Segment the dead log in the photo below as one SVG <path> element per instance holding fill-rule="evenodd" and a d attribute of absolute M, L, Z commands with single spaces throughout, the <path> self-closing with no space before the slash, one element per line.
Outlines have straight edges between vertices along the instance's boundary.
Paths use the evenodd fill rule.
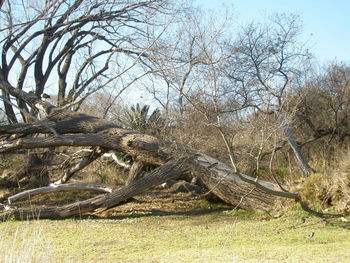
<path fill-rule="evenodd" d="M 64 146 L 73 147 L 85 146 L 100 147 L 110 150 L 116 150 L 114 151 L 124 152 L 136 157 L 146 163 L 161 164 L 166 160 L 166 156 L 162 155 L 161 146 L 159 140 L 152 136 L 129 130 L 117 128 L 113 128 L 94 134 L 86 134 L 51 136 L 44 138 L 36 137 L 38 138 L 21 138 L 0 143 L 0 153 L 6 153 L 24 149 L 29 149 L 44 148 Z"/>
<path fill-rule="evenodd" d="M 162 168 L 167 159 L 177 159 L 183 156 L 191 157 L 191 174 L 199 178 L 203 185 L 218 197 L 226 202 L 236 206 L 250 210 L 269 210 L 278 196 L 297 199 L 297 195 L 279 191 L 278 185 L 241 174 L 237 175 L 230 168 L 219 161 L 212 158 L 206 155 L 192 152 L 188 150 L 184 152 L 181 147 L 177 147 L 178 150 L 171 149 L 167 151 L 168 144 L 159 142 L 158 139 L 151 136 L 121 129 L 114 128 L 103 132 L 95 134 L 88 134 L 52 136 L 45 138 L 21 138 L 13 141 L 0 144 L 0 152 L 10 152 L 18 149 L 29 148 L 64 146 L 92 146 L 101 147 L 111 150 L 121 151 L 129 154 L 135 158 L 142 160 L 140 163 L 144 162 L 158 165 Z M 132 180 L 125 186 L 124 191 L 130 191 L 127 196 L 130 197 L 138 193 L 143 189 L 166 182 L 161 178 L 153 177 L 150 186 L 147 182 L 149 175 L 145 177 L 137 180 Z M 47 217 L 75 215 L 83 212 L 79 203 L 79 210 L 73 205 L 69 206 L 68 212 L 63 208 L 56 210 L 49 210 L 52 212 L 39 212 Z M 83 203 L 84 212 L 90 212 L 102 206 L 102 203 L 94 199 L 90 204 L 90 208 L 88 202 Z M 115 204 L 113 198 L 108 202 L 107 208 L 118 204 L 119 198 Z M 139 174 L 140 169 L 137 166 L 137 172 L 133 172 L 134 176 Z M 138 185 L 145 183 L 145 188 Z M 137 183 L 137 189 L 132 187 Z M 184 174 L 179 172 L 177 175 Z M 138 166 L 139 162 L 134 165 Z"/>
<path fill-rule="evenodd" d="M 73 184 L 67 184 L 57 185 L 53 184 L 49 186 L 33 189 L 21 192 L 15 195 L 8 197 L 8 203 L 10 204 L 17 201 L 26 199 L 30 199 L 32 197 L 49 193 L 64 191 L 93 191 L 107 193 L 111 193 L 114 187 L 110 185 L 106 184 L 98 183 L 77 183 Z"/>
<path fill-rule="evenodd" d="M 264 181 L 245 175 L 237 175 L 230 168 L 219 161 L 203 154 L 194 153 L 189 150 L 183 153 L 181 147 L 176 147 L 181 150 L 175 154 L 173 149 L 170 149 L 170 154 L 166 151 L 170 144 L 163 144 L 155 138 L 151 136 L 121 129 L 114 128 L 98 134 L 60 135 L 59 137 L 53 136 L 45 138 L 21 138 L 13 141 L 0 144 L 0 152 L 10 152 L 18 149 L 31 148 L 61 146 L 99 146 L 105 148 L 125 152 L 148 163 L 158 165 L 162 168 L 167 159 L 176 158 L 179 156 L 186 156 L 191 157 L 191 174 L 199 178 L 203 185 L 222 200 L 235 206 L 251 210 L 269 210 L 278 196 L 287 197 L 297 199 L 297 195 L 279 191 L 278 185 Z M 76 215 L 78 213 L 83 213 L 92 212 L 97 208 L 114 206 L 127 199 L 119 198 L 108 198 L 109 201 L 103 200 L 103 206 L 100 199 L 94 199 L 89 202 L 80 203 L 64 208 L 50 209 L 46 212 L 40 210 L 40 215 L 45 217 L 66 216 Z M 159 185 L 174 177 L 167 178 L 166 180 L 153 176 L 149 185 L 149 174 L 145 177 L 137 180 L 132 180 L 122 189 L 128 193 L 128 199 L 143 190 L 154 185 Z M 177 173 L 177 176 L 183 175 L 184 171 Z M 26 213 L 29 217 L 29 212 L 21 211 L 20 214 Z M 133 174 L 139 175 L 139 170 L 135 168 L 138 172 Z M 174 168 L 173 171 L 180 171 Z M 144 187 L 138 184 L 145 184 Z M 110 195 L 114 196 L 115 192 Z M 136 183 L 136 190 L 134 187 Z"/>
<path fill-rule="evenodd" d="M 113 207 L 130 198 L 145 191 L 151 187 L 172 179 L 176 179 L 189 171 L 188 162 L 188 158 L 182 158 L 180 159 L 170 161 L 152 171 L 146 176 L 138 180 L 132 182 L 128 185 L 125 185 L 118 188 L 114 188 L 111 193 L 97 196 L 93 198 L 60 207 L 43 207 L 21 208 L 16 208 L 5 211 L 4 217 L 14 216 L 18 219 L 23 219 L 54 218 L 66 217 L 78 215 L 82 215 L 94 213 L 99 213 Z M 33 190 L 32 194 L 40 194 L 47 190 L 54 191 L 52 187 L 48 188 Z M 58 185 L 57 188 L 63 189 L 66 185 Z M 15 197 L 11 197 L 11 201 L 19 199 Z M 72 187 L 67 186 L 66 190 L 72 190 Z M 24 196 L 28 197 L 28 193 Z M 77 188 L 73 190 L 78 190 Z"/>
<path fill-rule="evenodd" d="M 140 178 L 141 178 L 145 165 L 145 163 L 141 161 L 137 160 L 135 160 L 132 165 L 130 169 L 128 177 L 126 183 L 126 185 L 130 185 L 130 183 L 139 179 Z"/>
<path fill-rule="evenodd" d="M 137 180 L 132 181 L 127 185 L 118 188 L 102 185 L 99 189 L 95 184 L 90 185 L 78 184 L 53 186 L 30 190 L 16 195 L 9 198 L 9 203 L 35 195 L 65 190 L 93 190 L 111 193 L 61 207 L 49 208 L 45 207 L 13 209 L 5 214 L 8 216 L 14 214 L 16 218 L 23 219 L 52 218 L 74 216 L 101 212 L 118 205 L 132 197 L 143 192 L 152 187 L 173 179 L 183 178 L 185 175 L 196 174 L 201 182 L 213 193 L 223 200 L 235 206 L 251 210 L 268 211 L 275 201 L 277 197 L 258 188 L 257 185 L 273 191 L 280 196 L 297 199 L 299 195 L 284 192 L 280 192 L 275 184 L 261 180 L 257 180 L 247 175 L 239 176 L 233 173 L 231 169 L 222 163 L 218 163 L 215 167 L 211 165 L 213 160 L 218 161 L 208 156 L 198 154 L 191 158 L 182 158 L 170 161 L 159 167 Z M 256 185 L 244 181 L 246 180 L 254 180 Z"/>
<path fill-rule="evenodd" d="M 197 153 L 196 157 L 193 161 L 198 167 L 192 171 L 199 180 L 199 183 L 204 184 L 209 191 L 227 203 L 252 211 L 266 211 L 271 208 L 278 197 L 288 198 L 297 200 L 299 198 L 297 194 L 283 191 L 277 184 L 263 180 L 244 174 L 236 174 L 233 169 L 216 159 L 205 154 Z"/>
<path fill-rule="evenodd" d="M 175 143 L 162 142 L 155 137 L 132 130 L 123 129 L 111 122 L 86 115 L 55 107 L 11 86 L 0 83 L 0 88 L 12 95 L 23 99 L 37 107 L 43 108 L 48 115 L 46 119 L 28 124 L 17 124 L 0 126 L 0 134 L 21 135 L 11 139 L 3 140 L 0 144 L 0 153 L 6 153 L 26 149 L 46 148 L 63 146 L 72 147 L 86 146 L 104 150 L 83 161 L 66 173 L 66 179 L 73 173 L 82 168 L 105 152 L 112 150 L 125 153 L 131 156 L 135 162 L 127 184 L 109 193 L 95 198 L 61 207 L 51 208 L 38 208 L 34 211 L 22 209 L 12 211 L 17 216 L 30 217 L 30 214 L 44 218 L 64 217 L 87 213 L 99 212 L 117 205 L 155 185 L 161 184 L 171 179 L 183 177 L 189 180 L 193 177 L 197 177 L 202 185 L 219 198 L 232 205 L 250 210 L 269 210 L 278 197 L 298 199 L 298 195 L 284 191 L 276 184 L 238 173 L 218 160 L 204 154 L 195 152 Z M 149 164 L 159 167 L 140 178 L 142 166 Z M 46 134 L 46 137 L 27 137 L 23 135 Z M 37 192 L 42 193 L 42 189 Z"/>

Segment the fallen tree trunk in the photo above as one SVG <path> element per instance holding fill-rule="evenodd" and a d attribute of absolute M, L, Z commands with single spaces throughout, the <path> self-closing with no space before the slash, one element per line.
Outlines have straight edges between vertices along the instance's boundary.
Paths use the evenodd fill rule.
<path fill-rule="evenodd" d="M 298 195 L 284 192 L 279 192 L 276 185 L 267 181 L 257 180 L 247 175 L 243 175 L 244 181 L 238 175 L 231 173 L 232 169 L 221 163 L 215 166 L 211 166 L 213 160 L 218 161 L 208 156 L 198 154 L 193 157 L 181 158 L 167 162 L 136 181 L 132 181 L 123 186 L 116 188 L 107 185 L 85 184 L 60 185 L 45 187 L 31 190 L 9 197 L 9 204 L 13 202 L 36 195 L 52 192 L 76 190 L 91 190 L 105 192 L 108 194 L 98 196 L 87 200 L 60 207 L 50 208 L 45 207 L 27 208 L 16 208 L 7 212 L 6 216 L 13 215 L 19 219 L 56 218 L 95 213 L 99 213 L 126 201 L 130 198 L 143 192 L 152 187 L 173 179 L 183 178 L 195 174 L 203 184 L 214 194 L 226 202 L 238 207 L 255 211 L 267 211 L 272 207 L 277 197 L 268 193 L 260 189 L 256 185 L 246 182 L 251 180 L 269 190 L 279 194 L 281 196 L 296 199 L 298 199 Z"/>
<path fill-rule="evenodd" d="M 0 153 L 7 153 L 25 149 L 45 148 L 62 146 L 71 147 L 77 147 L 86 146 L 101 150 L 96 151 L 91 155 L 66 172 L 60 182 L 65 182 L 71 175 L 87 165 L 100 156 L 105 152 L 112 151 L 122 152 L 131 156 L 134 161 L 128 182 L 125 186 L 113 189 L 112 192 L 91 199 L 61 207 L 51 208 L 19 209 L 10 210 L 16 217 L 29 218 L 37 217 L 46 218 L 64 217 L 87 213 L 96 213 L 117 205 L 155 185 L 159 185 L 169 180 L 182 177 L 189 180 L 193 177 L 197 177 L 201 185 L 208 189 L 212 193 L 224 201 L 235 206 L 250 210 L 269 210 L 278 197 L 298 199 L 298 195 L 281 190 L 277 184 L 261 180 L 244 174 L 236 173 L 229 167 L 217 160 L 207 155 L 195 152 L 187 148 L 174 143 L 164 142 L 155 137 L 131 130 L 123 129 L 111 122 L 87 115 L 56 108 L 47 102 L 43 102 L 24 92 L 6 85 L 6 91 L 27 101 L 40 105 L 46 110 L 48 117 L 38 123 L 26 124 L 17 124 L 0 126 L 0 134 L 17 135 L 0 143 Z M 41 193 L 48 191 L 60 191 L 65 187 L 49 188 L 33 190 L 30 194 Z M 150 164 L 159 167 L 144 175 L 141 172 L 142 167 Z M 44 134 L 44 137 L 24 137 L 33 134 Z M 10 197 L 9 201 L 13 203 L 16 198 Z M 21 196 L 29 196 L 24 192 Z"/>
<path fill-rule="evenodd" d="M 278 191 L 278 185 L 251 177 L 247 175 L 238 175 L 234 173 L 232 169 L 219 161 L 203 154 L 194 153 L 190 151 L 181 154 L 188 157 L 178 157 L 172 158 L 172 154 L 166 154 L 165 149 L 161 149 L 161 143 L 155 144 L 153 139 L 150 148 L 147 141 L 140 142 L 140 135 L 134 135 L 130 138 L 137 138 L 137 143 L 120 137 L 120 133 L 112 133 L 119 135 L 113 140 L 113 135 L 107 139 L 114 142 L 109 145 L 110 149 L 122 150 L 137 157 L 144 156 L 148 163 L 160 165 L 157 169 L 141 178 L 136 180 L 131 180 L 124 186 L 105 196 L 100 197 L 59 208 L 38 208 L 34 211 L 23 209 L 18 209 L 13 212 L 17 218 L 37 218 L 39 214 L 41 218 L 50 218 L 70 216 L 87 213 L 93 213 L 115 206 L 133 196 L 138 194 L 152 186 L 159 185 L 169 180 L 184 177 L 196 176 L 200 181 L 202 186 L 205 186 L 212 193 L 224 201 L 235 206 L 249 210 L 269 210 L 273 205 L 277 196 L 287 197 L 297 199 L 298 195 Z M 62 138 L 56 138 L 52 137 L 43 139 L 35 138 L 28 139 L 33 146 L 33 140 L 37 141 L 36 145 L 39 147 L 47 147 L 67 145 Z M 0 146 L 0 151 L 6 152 L 17 149 L 19 146 L 30 145 L 23 139 L 17 139 L 22 141 L 8 143 Z M 43 193 L 47 190 L 51 191 L 59 191 L 65 188 L 56 187 L 58 188 L 50 188 L 34 190 L 30 193 Z M 8 202 L 14 202 L 17 197 L 10 197 Z M 83 137 L 78 134 L 80 140 Z M 184 161 L 180 158 L 186 158 L 186 161 Z M 169 158 L 170 162 L 164 161 Z M 185 163 L 186 163 L 186 169 L 183 168 Z M 126 134 L 127 138 L 131 134 Z M 180 165 L 178 160 L 182 160 Z"/>
<path fill-rule="evenodd" d="M 110 185 L 99 183 L 75 183 L 77 184 L 72 184 L 52 185 L 48 186 L 29 190 L 21 192 L 15 195 L 8 197 L 8 203 L 10 204 L 17 201 L 27 199 L 29 199 L 34 196 L 61 191 L 93 191 L 106 193 L 110 193 L 112 192 L 114 187 Z"/>
<path fill-rule="evenodd" d="M 188 159 L 184 158 L 171 161 L 155 169 L 146 176 L 136 181 L 131 182 L 129 185 L 125 185 L 118 188 L 113 189 L 111 193 L 104 195 L 100 195 L 90 199 L 60 207 L 46 208 L 48 207 L 41 207 L 18 209 L 7 210 L 6 217 L 13 215 L 18 219 L 25 219 L 52 218 L 67 217 L 77 215 L 83 215 L 87 213 L 99 213 L 113 207 L 130 198 L 145 191 L 151 187 L 172 179 L 175 179 L 188 172 Z M 34 193 L 38 194 L 44 191 L 41 189 L 37 189 Z M 15 197 L 10 197 L 12 201 Z"/>
<path fill-rule="evenodd" d="M 209 190 L 222 200 L 232 205 L 252 211 L 265 211 L 270 209 L 273 205 L 277 197 L 289 198 L 297 200 L 299 199 L 298 194 L 283 191 L 277 184 L 262 180 L 245 174 L 241 174 L 234 173 L 233 169 L 216 159 L 204 154 L 198 154 L 196 159 L 194 161 L 199 167 L 192 172 L 198 173 L 198 177 Z"/>

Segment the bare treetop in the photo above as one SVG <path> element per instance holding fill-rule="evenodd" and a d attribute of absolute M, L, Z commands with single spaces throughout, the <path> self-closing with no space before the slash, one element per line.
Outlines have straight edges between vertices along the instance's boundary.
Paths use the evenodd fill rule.
<path fill-rule="evenodd" d="M 73 104 L 79 105 L 87 96 L 111 83 L 135 67 L 140 56 L 147 57 L 147 52 L 151 50 L 155 40 L 149 39 L 148 26 L 164 28 L 165 19 L 159 19 L 167 14 L 166 1 L 102 1 L 78 0 L 76 1 L 39 1 L 41 3 L 8 1 L 4 7 L 1 19 L 5 27 L 1 28 L 2 41 L 0 42 L 2 51 L 0 76 L 2 80 L 17 88 L 32 92 L 39 97 L 45 92 L 54 93 L 58 106 Z M 11 104 L 5 102 L 6 112 L 10 122 L 18 122 Z M 19 108 L 28 110 L 28 106 L 33 107 L 20 99 L 16 104 Z M 9 99 L 8 94 L 2 94 L 5 98 Z"/>

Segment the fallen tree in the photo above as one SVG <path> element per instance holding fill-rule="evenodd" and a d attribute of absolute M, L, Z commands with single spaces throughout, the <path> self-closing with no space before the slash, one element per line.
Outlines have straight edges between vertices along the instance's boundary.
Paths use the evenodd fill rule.
<path fill-rule="evenodd" d="M 24 100 L 34 107 L 42 109 L 47 116 L 40 120 L 35 119 L 30 123 L 15 123 L 0 126 L 0 135 L 5 136 L 0 145 L 0 154 L 6 154 L 31 149 L 61 147 L 90 147 L 90 151 L 81 158 L 80 162 L 70 165 L 66 165 L 65 170 L 60 180 L 54 182 L 49 186 L 27 191 L 8 198 L 7 214 L 13 214 L 19 218 L 51 218 L 71 216 L 88 213 L 97 213 L 118 205 L 132 197 L 145 191 L 151 187 L 161 184 L 169 180 L 182 178 L 190 181 L 193 177 L 197 178 L 198 184 L 222 200 L 235 206 L 250 210 L 270 210 L 277 197 L 299 199 L 298 195 L 284 190 L 277 184 L 237 172 L 220 161 L 203 153 L 196 152 L 174 142 L 162 141 L 155 137 L 132 130 L 124 129 L 112 122 L 84 114 L 57 107 L 33 95 L 17 89 L 2 80 L 0 88 L 15 97 Z M 130 155 L 133 160 L 127 182 L 124 186 L 79 185 L 69 184 L 65 187 L 59 185 L 67 182 L 78 171 L 82 169 L 108 151 L 117 151 Z M 31 197 L 35 195 L 65 190 L 84 190 L 88 189 L 105 193 L 94 198 L 60 207 L 50 208 L 44 207 L 32 209 L 16 208 L 12 205 L 16 200 Z M 150 165 L 156 168 L 145 174 L 143 172 L 143 167 Z"/>

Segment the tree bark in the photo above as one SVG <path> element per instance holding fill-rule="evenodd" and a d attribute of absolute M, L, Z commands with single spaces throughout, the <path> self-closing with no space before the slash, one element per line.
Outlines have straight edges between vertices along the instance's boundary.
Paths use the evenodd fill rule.
<path fill-rule="evenodd" d="M 265 211 L 271 208 L 278 197 L 288 198 L 297 200 L 299 198 L 297 194 L 283 191 L 277 184 L 263 180 L 244 174 L 238 174 L 233 171 L 234 170 L 218 160 L 207 155 L 198 153 L 194 161 L 198 165 L 197 168 L 192 171 L 200 181 L 199 183 L 204 184 L 209 191 L 224 201 L 235 206 L 252 211 Z"/>
<path fill-rule="evenodd" d="M 130 183 L 139 179 L 142 175 L 143 170 L 145 166 L 144 162 L 136 160 L 135 160 L 132 165 L 130 170 L 129 173 L 126 183 L 126 185 L 130 185 Z"/>
<path fill-rule="evenodd" d="M 206 155 L 197 154 L 193 157 L 180 158 L 170 161 L 148 173 L 143 177 L 118 188 L 114 188 L 106 185 L 98 186 L 95 184 L 83 186 L 84 184 L 55 185 L 31 190 L 9 197 L 9 204 L 18 200 L 39 194 L 58 191 L 81 190 L 91 190 L 111 193 L 61 207 L 49 208 L 45 207 L 13 209 L 7 212 L 5 216 L 14 215 L 19 219 L 57 218 L 95 213 L 99 213 L 115 206 L 116 206 L 132 197 L 145 191 L 151 187 L 158 185 L 170 180 L 196 175 L 199 179 L 201 184 L 206 186 L 212 193 L 224 201 L 237 207 L 255 211 L 268 211 L 272 207 L 278 196 L 298 199 L 298 195 L 286 192 L 280 192 L 277 185 L 245 175 L 239 176 L 233 173 L 231 169 L 220 162 L 216 165 L 212 167 L 212 161 L 218 161 Z M 270 192 L 261 190 L 260 187 L 267 188 Z M 247 182 L 254 182 L 255 184 Z"/>

